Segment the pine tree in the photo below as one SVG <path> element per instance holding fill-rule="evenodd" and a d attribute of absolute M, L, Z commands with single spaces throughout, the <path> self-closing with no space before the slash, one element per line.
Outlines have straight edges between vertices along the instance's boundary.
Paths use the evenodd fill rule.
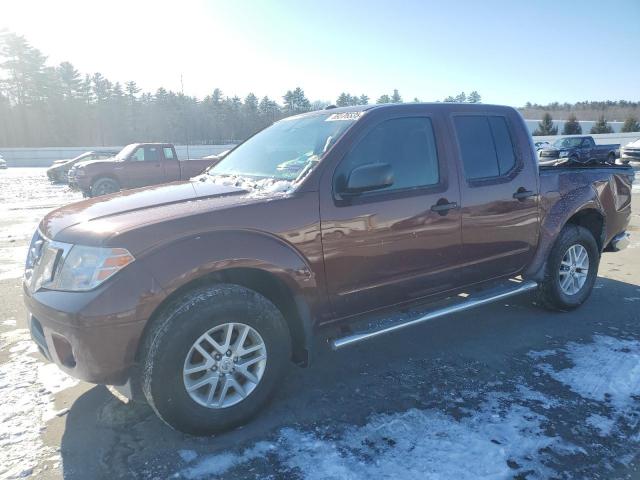
<path fill-rule="evenodd" d="M 553 120 L 550 114 L 546 112 L 543 117 L 542 121 L 538 123 L 538 128 L 533 132 L 533 136 L 550 136 L 558 134 L 558 127 L 553 124 Z"/>
<path fill-rule="evenodd" d="M 613 133 L 613 129 L 608 123 L 603 115 L 601 115 L 598 120 L 591 129 L 589 133 L 594 134 Z"/>
<path fill-rule="evenodd" d="M 465 103 L 467 99 L 465 92 L 462 92 L 455 97 L 455 102 L 461 103 Z"/>
<path fill-rule="evenodd" d="M 341 107 L 347 106 L 351 105 L 351 95 L 348 94 L 343 92 L 338 97 L 336 101 L 336 106 Z"/>
<path fill-rule="evenodd" d="M 481 102 L 481 98 L 480 94 L 476 91 L 474 89 L 469 95 L 467 99 L 467 102 L 472 103 L 479 103 Z"/>
<path fill-rule="evenodd" d="M 73 66 L 70 62 L 62 62 L 57 69 L 59 78 L 61 83 L 64 96 L 69 99 L 77 97 L 78 93 L 80 92 L 82 81 L 80 74 Z"/>
<path fill-rule="evenodd" d="M 391 98 L 391 103 L 401 103 L 403 102 L 402 98 L 399 93 L 397 89 L 394 89 L 393 94 Z"/>
<path fill-rule="evenodd" d="M 310 110 L 311 106 L 310 101 L 306 97 L 303 90 L 299 87 L 295 88 L 297 89 L 287 91 L 283 97 L 284 101 L 284 109 L 287 114 L 295 114 L 305 112 Z"/>
<path fill-rule="evenodd" d="M 448 103 L 452 103 L 456 102 L 456 99 L 454 97 L 450 96 L 449 96 L 444 99 L 444 102 Z"/>
<path fill-rule="evenodd" d="M 388 94 L 384 94 L 377 99 L 376 103 L 379 104 L 385 104 L 392 103 L 391 99 Z"/>
<path fill-rule="evenodd" d="M 361 94 L 358 100 L 358 104 L 361 105 L 367 105 L 369 102 L 369 98 L 367 95 L 363 94 Z"/>
<path fill-rule="evenodd" d="M 571 114 L 565 123 L 563 127 L 562 135 L 578 135 L 582 134 L 582 128 L 579 123 L 575 114 Z"/>
<path fill-rule="evenodd" d="M 640 123 L 637 118 L 633 116 L 629 116 L 625 121 L 622 127 L 621 132 L 627 133 L 630 132 L 640 132 Z"/>

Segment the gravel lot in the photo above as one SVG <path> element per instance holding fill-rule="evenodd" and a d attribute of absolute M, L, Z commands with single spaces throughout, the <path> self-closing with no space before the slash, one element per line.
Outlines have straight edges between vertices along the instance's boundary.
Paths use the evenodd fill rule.
<path fill-rule="evenodd" d="M 598 282 L 591 298 L 580 310 L 566 314 L 549 313 L 533 306 L 528 296 L 436 321 L 335 353 L 319 340 L 320 355 L 315 365 L 305 370 L 292 367 L 270 406 L 249 425 L 215 438 L 197 439 L 174 432 L 159 421 L 146 406 L 120 403 L 103 387 L 75 381 L 44 362 L 28 339 L 19 279 L 28 241 L 40 217 L 52 208 L 80 198 L 65 187 L 48 185 L 42 169 L 10 169 L 0 172 L 0 472 L 0 479 L 30 476 L 34 478 L 285 478 L 324 479 L 419 478 L 638 478 L 640 474 L 640 321 L 640 215 L 634 213 L 632 231 L 637 237 L 626 252 L 603 255 Z"/>

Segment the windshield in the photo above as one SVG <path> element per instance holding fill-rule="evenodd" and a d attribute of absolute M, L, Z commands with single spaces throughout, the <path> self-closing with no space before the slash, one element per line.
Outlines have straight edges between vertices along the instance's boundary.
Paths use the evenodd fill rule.
<path fill-rule="evenodd" d="M 114 157 L 118 160 L 124 160 L 129 157 L 129 156 L 138 146 L 138 144 L 131 144 L 126 146 Z"/>
<path fill-rule="evenodd" d="M 309 171 L 317 164 L 322 156 L 362 114 L 362 112 L 354 112 L 328 113 L 292 117 L 278 122 L 260 132 L 232 151 L 220 162 L 209 170 L 208 174 L 214 176 L 225 175 L 256 178 L 293 181 L 300 175 Z"/>
<path fill-rule="evenodd" d="M 72 159 L 71 161 L 78 161 L 91 156 L 91 152 L 86 152 Z"/>
<path fill-rule="evenodd" d="M 572 137 L 568 138 L 564 138 L 556 140 L 553 144 L 554 147 L 561 148 L 569 148 L 576 147 L 580 145 L 582 141 L 582 138 L 578 137 Z"/>

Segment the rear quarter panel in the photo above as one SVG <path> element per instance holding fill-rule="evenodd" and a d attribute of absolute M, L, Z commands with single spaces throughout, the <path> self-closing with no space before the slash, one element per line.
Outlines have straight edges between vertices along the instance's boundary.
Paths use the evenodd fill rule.
<path fill-rule="evenodd" d="M 540 240 L 534 259 L 524 273 L 526 277 L 540 279 L 545 261 L 560 231 L 575 214 L 584 210 L 591 209 L 600 213 L 604 219 L 604 226 L 601 238 L 596 239 L 603 250 L 614 236 L 626 229 L 630 219 L 631 208 L 633 169 L 621 167 L 611 168 L 564 168 L 552 167 L 540 170 Z"/>

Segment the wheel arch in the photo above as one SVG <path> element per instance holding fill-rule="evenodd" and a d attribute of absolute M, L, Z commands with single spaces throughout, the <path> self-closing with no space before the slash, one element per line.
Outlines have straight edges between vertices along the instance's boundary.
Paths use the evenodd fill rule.
<path fill-rule="evenodd" d="M 540 239 L 537 251 L 534 257 L 523 273 L 525 278 L 541 281 L 543 277 L 547 258 L 560 232 L 566 225 L 571 224 L 581 226 L 587 229 L 593 234 L 600 251 L 604 250 L 606 231 L 606 220 L 599 198 L 592 185 L 586 185 L 574 190 L 572 195 L 560 196 L 557 202 L 551 205 L 541 219 L 540 228 Z"/>
<path fill-rule="evenodd" d="M 291 337 L 292 361 L 301 366 L 308 366 L 312 357 L 312 320 L 309 307 L 305 299 L 294 291 L 292 287 L 272 272 L 254 267 L 232 267 L 211 272 L 187 282 L 174 290 L 155 308 L 144 328 L 136 353 L 136 361 L 140 360 L 139 354 L 143 339 L 157 318 L 176 300 L 190 291 L 204 286 L 222 283 L 238 285 L 254 290 L 268 299 L 279 309 L 287 323 Z"/>
<path fill-rule="evenodd" d="M 605 231 L 605 217 L 599 209 L 592 207 L 587 207 L 573 214 L 565 223 L 565 225 L 571 224 L 583 227 L 591 232 L 598 245 L 599 250 L 602 251 L 604 247 Z"/>
<path fill-rule="evenodd" d="M 90 189 L 92 189 L 95 183 L 99 181 L 104 179 L 108 179 L 113 181 L 117 184 L 119 188 L 123 188 L 120 181 L 114 174 L 110 173 L 99 173 L 101 174 L 93 175 L 90 180 L 89 185 Z"/>

